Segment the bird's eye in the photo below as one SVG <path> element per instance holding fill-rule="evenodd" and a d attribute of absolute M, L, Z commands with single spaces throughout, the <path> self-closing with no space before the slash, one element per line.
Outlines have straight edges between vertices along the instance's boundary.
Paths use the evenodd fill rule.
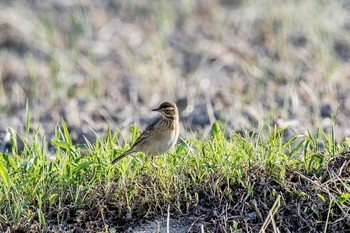
<path fill-rule="evenodd" d="M 170 113 L 170 109 L 166 109 L 163 111 L 167 114 Z"/>

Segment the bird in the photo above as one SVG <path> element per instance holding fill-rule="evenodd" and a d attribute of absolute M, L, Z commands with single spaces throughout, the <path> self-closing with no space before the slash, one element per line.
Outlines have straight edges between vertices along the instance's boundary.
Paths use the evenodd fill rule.
<path fill-rule="evenodd" d="M 176 143 L 178 139 L 179 135 L 179 116 L 178 109 L 175 103 L 168 101 L 161 103 L 158 108 L 156 108 L 151 110 L 161 113 L 161 116 L 157 118 L 149 125 L 145 129 L 136 140 L 129 150 L 128 150 L 113 160 L 112 163 L 113 165 L 128 155 L 137 152 L 142 152 L 154 158 L 155 155 L 160 155 L 165 153 L 172 149 Z"/>

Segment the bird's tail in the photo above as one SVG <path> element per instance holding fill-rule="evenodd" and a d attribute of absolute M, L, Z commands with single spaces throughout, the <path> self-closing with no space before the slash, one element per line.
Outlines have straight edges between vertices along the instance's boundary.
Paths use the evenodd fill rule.
<path fill-rule="evenodd" d="M 114 164 L 118 162 L 118 161 L 122 159 L 126 156 L 131 153 L 131 150 L 129 150 L 127 151 L 116 158 L 112 161 L 112 164 Z"/>

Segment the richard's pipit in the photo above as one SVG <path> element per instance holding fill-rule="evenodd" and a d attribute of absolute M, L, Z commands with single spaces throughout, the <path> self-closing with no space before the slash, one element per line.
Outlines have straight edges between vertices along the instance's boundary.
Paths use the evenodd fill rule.
<path fill-rule="evenodd" d="M 176 144 L 179 134 L 179 121 L 178 110 L 176 104 L 168 101 L 162 103 L 159 107 L 152 110 L 153 111 L 157 111 L 161 113 L 161 116 L 153 121 L 141 134 L 134 143 L 129 150 L 124 153 L 113 160 L 112 163 L 113 164 L 117 162 L 126 156 L 132 153 L 137 152 L 142 152 L 148 155 L 153 156 L 162 154 L 168 151 Z"/>

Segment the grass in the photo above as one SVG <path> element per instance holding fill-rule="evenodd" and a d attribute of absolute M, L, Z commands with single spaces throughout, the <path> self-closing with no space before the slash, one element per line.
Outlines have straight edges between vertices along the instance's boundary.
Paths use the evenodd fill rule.
<path fill-rule="evenodd" d="M 131 143 L 126 142 L 124 147 L 115 144 L 120 134 L 118 130 L 114 133 L 110 130 L 93 144 L 87 141 L 86 146 L 73 144 L 64 120 L 56 129 L 56 137 L 50 141 L 56 146 L 56 153 L 50 157 L 45 145 L 45 138 L 36 130 L 30 140 L 28 135 L 18 137 L 25 145 L 23 151 L 19 153 L 16 148 L 16 135 L 12 131 L 11 140 L 14 149 L 0 154 L 0 201 L 0 229 L 5 230 L 9 227 L 13 231 L 35 226 L 40 230 L 47 230 L 51 227 L 64 225 L 85 227 L 94 222 L 98 222 L 97 226 L 90 226 L 90 229 L 114 229 L 121 230 L 140 219 L 164 216 L 169 205 L 172 216 L 204 215 L 208 218 L 204 227 L 207 232 L 217 228 L 221 231 L 232 232 L 239 229 L 257 231 L 284 229 L 297 230 L 303 227 L 313 227 L 318 230 L 337 225 L 338 220 L 342 225 L 344 220 L 349 217 L 350 197 L 348 178 L 342 178 L 342 172 L 332 174 L 340 167 L 329 168 L 329 162 L 348 149 L 350 143 L 334 143 L 333 132 L 328 135 L 320 131 L 285 141 L 283 135 L 284 130 L 266 127 L 259 133 L 248 137 L 229 132 L 224 132 L 217 122 L 213 124 L 209 135 L 203 139 L 185 138 L 170 154 L 159 156 L 153 161 L 142 154 L 134 154 L 114 165 L 110 161 L 118 154 L 125 150 Z M 132 141 L 137 137 L 138 130 L 132 125 Z M 302 221 L 307 215 L 310 221 L 309 225 Z M 344 162 L 341 169 L 349 169 L 349 165 Z M 293 225 L 293 219 L 298 217 L 302 220 L 294 220 L 299 224 Z M 27 130 L 30 123 L 27 116 Z M 293 216 L 299 211 L 298 216 Z"/>
<path fill-rule="evenodd" d="M 45 231 L 76 229 L 93 229 L 97 231 L 120 231 L 142 219 L 152 219 L 170 213 L 175 217 L 194 217 L 205 231 L 294 231 L 340 232 L 348 227 L 349 211 L 349 140 L 346 136 L 348 88 L 350 71 L 348 67 L 349 17 L 344 1 L 321 2 L 315 0 L 306 2 L 289 0 L 237 1 L 163 1 L 123 1 L 114 4 L 96 5 L 77 2 L 58 9 L 53 5 L 24 6 L 15 3 L 1 12 L 7 40 L 1 48 L 0 119 L 19 118 L 25 127 L 19 127 L 18 132 L 10 129 L 12 150 L 0 154 L 0 231 Z M 152 106 L 164 99 L 181 99 L 189 100 L 188 114 L 199 104 L 205 102 L 223 115 L 223 120 L 234 123 L 226 130 L 215 122 L 208 136 L 201 138 L 185 137 L 169 155 L 158 156 L 153 162 L 142 154 L 135 154 L 112 166 L 109 161 L 128 148 L 138 135 L 138 129 L 131 127 L 132 139 L 123 138 L 118 128 L 128 106 Z M 74 144 L 65 121 L 56 126 L 54 139 L 46 138 L 42 132 L 42 126 L 32 130 L 27 102 L 27 117 L 23 115 L 26 98 L 36 116 L 31 119 L 40 119 L 43 110 L 34 109 L 39 101 L 45 112 L 53 110 L 51 116 L 57 116 L 62 109 L 56 110 L 55 103 L 64 108 L 71 99 L 82 99 L 106 103 L 106 113 L 119 115 L 109 130 L 95 142 L 86 141 L 84 145 Z M 287 139 L 288 129 L 278 129 L 265 122 L 274 122 L 279 119 L 298 121 L 298 132 L 319 127 L 330 131 L 315 130 Z M 325 124 L 327 119 L 320 116 L 320 109 L 325 102 L 332 106 L 340 125 Z M 87 113 L 91 119 L 74 127 L 88 126 L 95 129 L 90 123 L 106 125 L 103 118 L 99 123 L 92 116 L 95 110 Z M 253 134 L 241 135 L 230 130 L 253 127 L 260 129 Z M 47 149 L 47 139 L 57 148 L 53 153 Z M 340 52 L 337 46 L 346 46 Z M 6 122 L 0 127 L 7 127 L 10 123 Z M 46 126 L 50 133 L 54 127 Z M 120 138 L 126 141 L 119 145 Z"/>

